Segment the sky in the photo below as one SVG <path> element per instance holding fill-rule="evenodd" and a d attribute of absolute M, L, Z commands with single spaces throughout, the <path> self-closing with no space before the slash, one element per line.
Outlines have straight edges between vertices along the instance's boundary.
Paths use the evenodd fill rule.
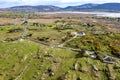
<path fill-rule="evenodd" d="M 0 0 L 0 8 L 5 8 L 14 6 L 29 5 L 52 5 L 61 7 L 72 6 L 84 4 L 89 3 L 95 3 L 99 4 L 104 3 L 112 3 L 112 2 L 116 3 L 120 3 L 120 0 Z"/>

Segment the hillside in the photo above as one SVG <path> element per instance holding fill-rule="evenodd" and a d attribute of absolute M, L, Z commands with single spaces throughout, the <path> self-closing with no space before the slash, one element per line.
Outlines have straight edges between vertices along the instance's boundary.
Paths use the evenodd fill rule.
<path fill-rule="evenodd" d="M 65 13 L 51 14 L 38 14 L 30 16 L 25 16 L 29 18 L 21 20 L 22 14 L 21 15 L 16 13 L 1 13 L 0 16 L 0 80 L 119 80 L 120 78 L 120 31 L 120 22 L 118 18 L 111 18 L 97 17 L 89 15 Z"/>
<path fill-rule="evenodd" d="M 111 10 L 116 11 L 120 11 L 120 3 L 105 3 L 107 4 L 102 4 L 94 7 L 91 9 L 97 9 L 100 10 L 98 9 L 103 10 L 113 11 Z"/>
<path fill-rule="evenodd" d="M 10 11 L 21 12 L 25 12 L 29 11 L 30 12 L 35 12 L 33 11 L 40 12 L 38 11 L 42 12 L 46 12 L 59 11 L 61 10 L 61 8 L 56 6 L 48 5 L 42 5 L 32 6 L 28 5 L 25 5 L 21 6 L 16 6 L 4 9 L 0 9 L 3 11 Z"/>
<path fill-rule="evenodd" d="M 103 4 L 87 4 L 76 6 L 70 6 L 65 8 L 65 10 L 69 10 L 78 11 L 84 10 L 88 11 L 86 10 L 91 11 L 120 11 L 120 3 L 107 3 Z"/>
<path fill-rule="evenodd" d="M 73 10 L 77 11 L 81 10 L 90 9 L 94 7 L 100 5 L 98 4 L 94 4 L 88 3 L 90 4 L 86 4 L 75 6 L 69 6 L 63 9 L 66 10 L 70 10 L 75 11 Z"/>

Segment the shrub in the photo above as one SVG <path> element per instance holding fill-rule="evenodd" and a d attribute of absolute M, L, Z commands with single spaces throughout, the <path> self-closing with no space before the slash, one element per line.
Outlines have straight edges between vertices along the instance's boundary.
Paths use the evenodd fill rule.
<path fill-rule="evenodd" d="M 95 49 L 96 51 L 100 51 L 101 49 L 101 43 L 97 41 L 95 42 L 94 43 Z"/>
<path fill-rule="evenodd" d="M 120 56 L 120 48 L 116 46 L 110 46 L 111 50 L 113 54 L 118 55 Z"/>

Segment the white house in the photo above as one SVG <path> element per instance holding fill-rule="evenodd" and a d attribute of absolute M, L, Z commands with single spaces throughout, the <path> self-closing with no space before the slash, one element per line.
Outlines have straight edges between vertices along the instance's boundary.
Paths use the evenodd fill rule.
<path fill-rule="evenodd" d="M 87 35 L 84 33 L 86 32 L 71 32 L 71 35 L 83 36 Z"/>

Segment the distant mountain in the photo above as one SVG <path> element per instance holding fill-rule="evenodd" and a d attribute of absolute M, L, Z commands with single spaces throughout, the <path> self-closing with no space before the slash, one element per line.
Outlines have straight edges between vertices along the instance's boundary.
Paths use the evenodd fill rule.
<path fill-rule="evenodd" d="M 41 11 L 48 12 L 51 11 L 49 12 L 54 11 L 60 11 L 62 9 L 60 7 L 49 5 L 39 5 L 37 6 L 16 6 L 8 8 L 9 11 Z"/>
<path fill-rule="evenodd" d="M 24 12 L 27 11 L 25 12 L 29 11 L 34 12 L 36 11 L 41 12 L 46 12 L 61 11 L 107 11 L 112 12 L 110 11 L 116 12 L 120 12 L 120 3 L 108 3 L 100 4 L 96 4 L 88 3 L 90 4 L 86 4 L 75 6 L 70 6 L 63 8 L 62 8 L 55 6 L 49 5 L 45 5 L 31 6 L 27 5 L 23 6 L 16 6 L 4 9 L 0 9 L 0 10 L 7 11 Z"/>
<path fill-rule="evenodd" d="M 85 4 L 77 6 L 69 6 L 63 9 L 66 10 L 74 10 L 72 11 L 76 10 L 80 10 L 89 9 L 98 5 L 100 4 L 94 4 L 88 3 L 90 4 Z"/>
<path fill-rule="evenodd" d="M 84 4 L 79 7 L 82 8 L 91 8 L 96 6 L 100 4 L 94 4 L 90 3 L 88 4 Z"/>
<path fill-rule="evenodd" d="M 93 9 L 97 9 L 110 10 L 116 10 L 120 11 L 120 3 L 106 3 L 104 4 L 103 4 L 93 7 Z"/>
<path fill-rule="evenodd" d="M 82 10 L 87 11 L 87 10 L 90 11 L 120 11 L 120 3 L 107 3 L 103 4 L 86 4 L 78 6 L 69 6 L 63 9 L 70 11 L 68 10 L 79 11 L 84 11 Z"/>

